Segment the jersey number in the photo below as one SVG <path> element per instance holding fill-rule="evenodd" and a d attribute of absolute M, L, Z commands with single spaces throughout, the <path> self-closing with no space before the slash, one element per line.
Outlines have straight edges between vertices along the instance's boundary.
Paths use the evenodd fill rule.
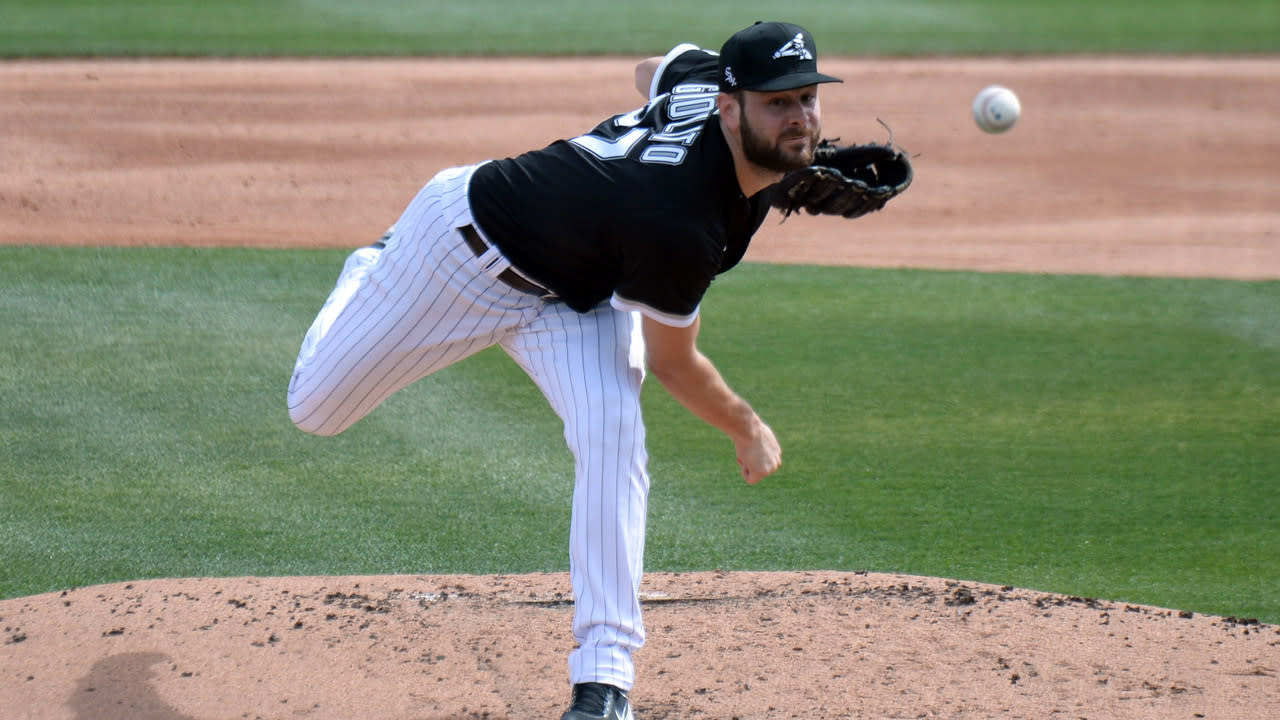
<path fill-rule="evenodd" d="M 628 156 L 634 148 L 650 134 L 650 129 L 634 128 L 620 136 L 612 139 L 590 134 L 572 138 L 571 142 L 603 160 L 618 159 Z M 643 162 L 677 165 L 682 162 L 687 152 L 686 148 L 680 145 L 654 144 L 646 147 L 641 153 L 639 159 Z"/>
<path fill-rule="evenodd" d="M 671 120 L 658 135 L 653 136 L 654 142 L 646 146 L 639 156 L 641 162 L 679 165 L 687 154 L 687 145 L 696 138 L 705 119 L 715 108 L 715 88 L 695 85 L 677 88 L 667 110 Z M 594 134 L 581 135 L 569 141 L 603 160 L 626 158 L 635 147 L 649 137 L 651 129 L 636 126 L 641 120 L 648 106 L 634 112 L 615 118 L 613 125 L 618 128 L 630 128 L 627 132 L 612 138 Z"/>
<path fill-rule="evenodd" d="M 569 141 L 604 160 L 617 159 L 626 157 L 634 147 L 648 135 L 649 130 L 642 128 L 634 128 L 613 140 L 594 135 L 583 135 L 572 139 Z"/>

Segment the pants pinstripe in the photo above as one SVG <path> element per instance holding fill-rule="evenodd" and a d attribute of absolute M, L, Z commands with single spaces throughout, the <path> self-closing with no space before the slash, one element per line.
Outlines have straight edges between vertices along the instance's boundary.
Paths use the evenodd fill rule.
<path fill-rule="evenodd" d="M 466 189 L 474 166 L 442 171 L 418 193 L 395 225 L 384 249 L 363 248 L 350 255 L 335 287 L 303 340 L 288 391 L 289 416 L 300 429 L 319 435 L 333 435 L 345 430 L 398 390 L 496 343 L 533 379 L 564 424 L 564 437 L 576 460 L 570 535 L 570 568 L 575 599 L 573 630 L 579 647 L 569 657 L 570 682 L 604 682 L 629 690 L 635 678 L 631 653 L 645 642 L 639 600 L 649 479 L 639 396 L 644 376 L 643 343 L 636 314 L 616 311 L 607 302 L 584 314 L 510 288 L 496 278 L 510 264 L 494 249 L 478 258 L 455 228 L 472 223 Z"/>

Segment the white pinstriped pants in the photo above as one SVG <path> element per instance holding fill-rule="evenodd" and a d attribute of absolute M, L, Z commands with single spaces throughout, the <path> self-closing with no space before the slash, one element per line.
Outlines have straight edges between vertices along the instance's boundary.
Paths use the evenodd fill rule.
<path fill-rule="evenodd" d="M 579 647 L 569 657 L 570 682 L 604 682 L 629 690 L 635 678 L 631 653 L 645 642 L 639 600 L 649 479 L 639 393 L 644 376 L 643 341 L 635 314 L 616 311 L 606 302 L 585 315 L 513 289 L 495 278 L 510 265 L 495 249 L 478 258 L 455 228 L 472 223 L 466 189 L 474 166 L 442 171 L 418 193 L 396 224 L 385 249 L 363 248 L 349 256 L 336 286 L 303 341 L 287 395 L 292 422 L 309 433 L 329 436 L 344 431 L 400 388 L 497 343 L 533 379 L 564 423 L 564 436 L 576 460 L 570 536 L 570 565 L 575 604 L 573 631 Z"/>

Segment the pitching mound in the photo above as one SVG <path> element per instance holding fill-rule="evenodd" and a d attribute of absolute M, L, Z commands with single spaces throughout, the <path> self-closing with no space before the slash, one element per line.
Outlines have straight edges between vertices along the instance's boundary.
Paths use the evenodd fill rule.
<path fill-rule="evenodd" d="M 632 698 L 639 717 L 648 720 L 691 718 L 1201 718 L 1254 720 L 1280 712 L 1276 675 L 1280 665 L 1280 629 L 1244 619 L 1228 619 L 1001 587 L 926 578 L 860 573 L 658 573 L 647 576 L 644 593 L 650 641 L 638 657 L 639 682 Z M 554 718 L 564 709 L 571 609 L 567 575 L 189 579 L 106 585 L 0 602 L 5 641 L 0 670 L 7 706 L 30 718 L 165 720 L 208 718 L 336 718 L 389 719 Z"/>

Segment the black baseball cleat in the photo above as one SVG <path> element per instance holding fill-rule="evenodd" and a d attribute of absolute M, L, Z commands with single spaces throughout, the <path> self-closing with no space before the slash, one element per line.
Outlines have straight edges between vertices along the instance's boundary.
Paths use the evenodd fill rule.
<path fill-rule="evenodd" d="M 560 720 L 635 720 L 630 708 L 626 692 L 610 685 L 598 683 L 585 683 L 573 685 L 573 697 L 570 709 L 562 716 Z"/>
<path fill-rule="evenodd" d="M 395 234 L 395 226 L 393 225 L 383 234 L 379 240 L 371 244 L 371 247 L 379 249 L 385 248 L 389 239 Z"/>

